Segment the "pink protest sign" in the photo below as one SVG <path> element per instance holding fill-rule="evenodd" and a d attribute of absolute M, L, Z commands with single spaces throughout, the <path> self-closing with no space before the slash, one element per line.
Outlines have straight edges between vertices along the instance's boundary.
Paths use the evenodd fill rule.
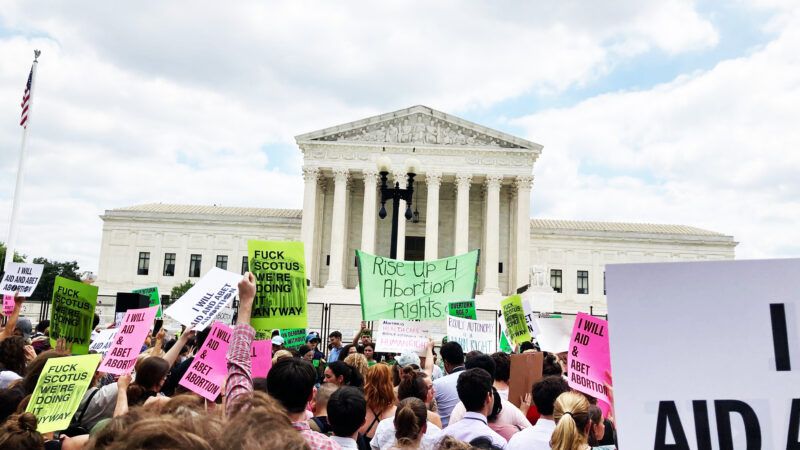
<path fill-rule="evenodd" d="M 119 375 L 124 375 L 131 372 L 145 340 L 153 324 L 158 306 L 138 309 L 128 309 L 121 323 L 111 348 L 107 351 L 98 371 Z"/>
<path fill-rule="evenodd" d="M 251 347 L 251 365 L 252 367 L 251 372 L 253 377 L 266 377 L 272 365 L 271 355 L 272 351 L 271 345 L 271 341 L 265 340 L 260 340 L 256 341 L 253 341 Z"/>
<path fill-rule="evenodd" d="M 214 322 L 211 330 L 203 345 L 195 356 L 192 363 L 184 376 L 179 382 L 179 384 L 211 401 L 215 401 L 221 390 L 222 385 L 227 373 L 227 353 L 232 332 L 230 327 L 220 322 Z"/>
<path fill-rule="evenodd" d="M 609 376 L 611 372 L 607 321 L 584 313 L 579 313 L 575 320 L 568 351 L 568 381 L 571 388 L 600 399 L 599 406 L 606 412 L 608 408 L 609 401 L 607 389 L 604 383 L 610 384 Z"/>
<path fill-rule="evenodd" d="M 15 304 L 14 297 L 13 295 L 5 294 L 3 296 L 3 315 L 10 316 L 13 312 Z"/>

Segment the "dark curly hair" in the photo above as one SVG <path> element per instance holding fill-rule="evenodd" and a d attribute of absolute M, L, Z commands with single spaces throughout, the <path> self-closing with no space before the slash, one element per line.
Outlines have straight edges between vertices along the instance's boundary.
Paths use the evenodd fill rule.
<path fill-rule="evenodd" d="M 12 336 L 0 341 L 0 369 L 14 372 L 20 376 L 23 376 L 26 365 L 25 348 L 25 338 L 18 336 Z"/>

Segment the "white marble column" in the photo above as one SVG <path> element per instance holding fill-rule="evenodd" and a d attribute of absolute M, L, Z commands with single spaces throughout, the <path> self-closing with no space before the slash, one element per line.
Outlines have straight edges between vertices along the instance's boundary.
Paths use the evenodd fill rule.
<path fill-rule="evenodd" d="M 312 287 L 315 283 L 317 275 L 313 269 L 314 265 L 314 259 L 317 254 L 315 246 L 315 240 L 316 208 L 317 190 L 319 175 L 319 168 L 315 167 L 303 167 L 304 193 L 303 210 L 301 228 L 301 239 L 304 245 L 305 265 L 306 276 L 311 280 Z"/>
<path fill-rule="evenodd" d="M 485 278 L 483 294 L 500 295 L 499 284 L 499 218 L 500 214 L 499 201 L 500 186 L 502 182 L 502 175 L 487 175 L 486 182 L 486 216 L 484 221 L 486 233 L 485 240 L 485 260 L 486 264 L 484 268 Z"/>
<path fill-rule="evenodd" d="M 439 172 L 431 172 L 426 174 L 427 192 L 427 201 L 425 221 L 426 221 L 425 236 L 425 260 L 433 260 L 438 258 L 439 206 L 439 196 L 442 174 Z"/>
<path fill-rule="evenodd" d="M 334 287 L 342 288 L 343 282 L 344 249 L 347 238 L 345 234 L 346 218 L 346 209 L 347 183 L 349 176 L 348 170 L 344 168 L 337 168 L 333 170 L 334 176 L 334 198 L 332 208 L 330 255 L 329 277 L 325 288 Z"/>
<path fill-rule="evenodd" d="M 531 174 L 526 176 L 516 176 L 515 185 L 517 189 L 516 230 L 516 285 L 509 290 L 514 291 L 523 285 L 528 284 L 529 275 L 530 259 L 530 197 L 531 189 L 534 177 Z"/>
<path fill-rule="evenodd" d="M 364 185 L 362 229 L 361 245 L 360 250 L 370 253 L 375 253 L 376 214 L 376 208 L 377 180 L 378 174 L 376 170 L 372 169 L 366 169 L 363 171 L 364 181 Z"/>
<path fill-rule="evenodd" d="M 405 260 L 405 253 L 406 217 L 405 219 L 406 203 L 404 200 L 399 200 L 399 213 L 398 222 L 397 245 L 397 260 Z M 393 172 L 393 178 L 394 182 L 399 183 L 399 188 L 405 189 L 407 182 L 407 174 L 404 172 Z"/>
<path fill-rule="evenodd" d="M 472 174 L 456 174 L 456 182 L 457 190 L 455 230 L 454 243 L 454 255 L 459 255 L 468 252 L 469 226 L 469 192 L 472 179 Z"/>

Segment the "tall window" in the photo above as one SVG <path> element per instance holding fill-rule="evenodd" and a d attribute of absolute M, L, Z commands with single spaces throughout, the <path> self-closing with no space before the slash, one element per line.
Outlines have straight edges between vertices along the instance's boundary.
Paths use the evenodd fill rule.
<path fill-rule="evenodd" d="M 197 254 L 191 254 L 190 259 L 189 272 L 188 277 L 199 277 L 201 270 L 201 255 Z"/>
<path fill-rule="evenodd" d="M 174 276 L 175 271 L 175 267 L 176 253 L 165 253 L 164 259 L 164 263 L 163 276 Z"/>
<path fill-rule="evenodd" d="M 242 258 L 241 273 L 243 274 L 249 270 L 248 257 L 249 256 L 243 256 Z"/>
<path fill-rule="evenodd" d="M 225 270 L 227 270 L 228 260 L 228 256 L 226 255 L 217 255 L 216 260 L 216 267 Z"/>
<path fill-rule="evenodd" d="M 139 252 L 137 275 L 148 275 L 149 270 L 150 252 Z"/>
<path fill-rule="evenodd" d="M 589 294 L 589 284 L 588 271 L 577 271 L 577 294 Z"/>
<path fill-rule="evenodd" d="M 550 285 L 556 293 L 562 293 L 562 270 L 558 269 L 551 269 L 550 274 Z"/>

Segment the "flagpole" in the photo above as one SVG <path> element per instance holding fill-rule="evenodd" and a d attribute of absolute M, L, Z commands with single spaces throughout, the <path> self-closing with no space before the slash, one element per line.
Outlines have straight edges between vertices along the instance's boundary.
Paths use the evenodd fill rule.
<path fill-rule="evenodd" d="M 16 244 L 18 225 L 18 212 L 22 199 L 24 174 L 27 156 L 26 147 L 28 132 L 32 111 L 33 101 L 33 97 L 35 90 L 36 77 L 38 66 L 38 58 L 41 52 L 38 50 L 34 50 L 35 57 L 33 63 L 31 71 L 31 80 L 30 95 L 27 114 L 28 120 L 23 128 L 16 182 L 9 226 L 8 238 L 6 244 L 6 255 L 4 265 L 4 270 L 7 270 L 9 265 L 13 262 Z"/>

